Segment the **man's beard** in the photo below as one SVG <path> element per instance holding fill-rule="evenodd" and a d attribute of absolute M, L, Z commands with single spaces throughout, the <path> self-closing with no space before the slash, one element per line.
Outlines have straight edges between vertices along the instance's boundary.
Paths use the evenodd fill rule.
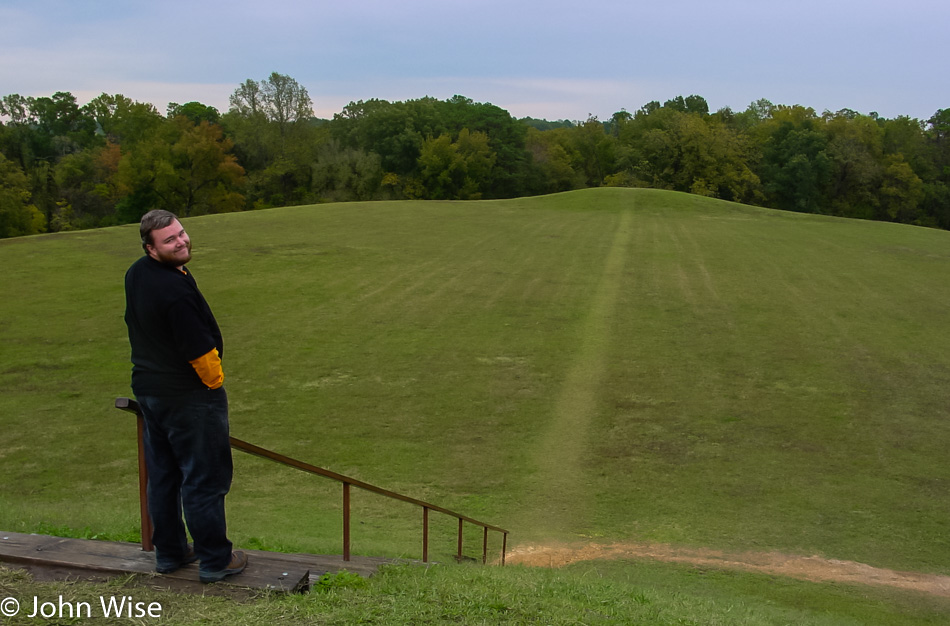
<path fill-rule="evenodd" d="M 190 241 L 186 245 L 184 257 L 182 255 L 182 251 L 180 250 L 175 253 L 163 253 L 157 250 L 156 253 L 158 260 L 164 264 L 179 267 L 191 261 L 191 253 L 192 245 Z"/>

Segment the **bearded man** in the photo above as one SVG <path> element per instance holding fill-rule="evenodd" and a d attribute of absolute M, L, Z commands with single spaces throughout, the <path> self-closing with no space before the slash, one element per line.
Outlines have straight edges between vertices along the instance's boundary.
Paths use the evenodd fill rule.
<path fill-rule="evenodd" d="M 144 447 L 149 478 L 147 493 L 153 529 L 157 573 L 169 573 L 200 559 L 199 576 L 203 583 L 215 582 L 244 570 L 248 560 L 245 553 L 233 550 L 226 531 L 225 498 L 231 484 L 233 469 L 229 439 L 228 404 L 222 367 L 223 341 L 217 322 L 186 264 L 191 260 L 191 240 L 175 215 L 167 211 L 153 210 L 140 219 L 140 235 L 145 254 L 130 267 L 125 276 L 126 308 L 125 317 L 131 346 L 132 388 L 144 416 Z M 188 544 L 183 516 L 193 540 L 193 546 Z"/>

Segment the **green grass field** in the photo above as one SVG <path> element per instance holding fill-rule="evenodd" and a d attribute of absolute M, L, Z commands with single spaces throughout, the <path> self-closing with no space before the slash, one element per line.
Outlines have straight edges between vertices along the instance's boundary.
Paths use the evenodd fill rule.
<path fill-rule="evenodd" d="M 68 603 L 86 602 L 98 611 L 100 597 L 130 596 L 137 602 L 157 603 L 162 608 L 160 618 L 131 621 L 146 624 L 278 624 L 282 625 L 421 624 L 527 624 L 575 626 L 579 624 L 640 624 L 652 626 L 782 626 L 807 624 L 811 626 L 938 626 L 946 623 L 947 599 L 918 596 L 886 589 L 823 585 L 795 580 L 724 571 L 703 570 L 681 565 L 634 562 L 582 563 L 563 570 L 518 567 L 492 568 L 453 565 L 426 569 L 408 566 L 390 567 L 367 581 L 329 579 L 329 586 L 318 585 L 307 595 L 262 597 L 243 602 L 214 596 L 180 595 L 121 579 L 99 584 L 74 582 L 38 583 L 18 571 L 0 568 L 0 595 L 21 598 L 22 614 L 3 623 L 15 626 L 38 624 L 39 618 L 27 618 L 35 596 L 42 602 L 56 602 L 61 595 Z M 129 624 L 129 618 L 105 620 L 97 615 L 90 620 L 66 619 L 43 621 L 52 624 L 94 623 Z"/>
<path fill-rule="evenodd" d="M 529 199 L 476 202 L 380 202 L 298 207 L 183 220 L 194 244 L 193 272 L 223 327 L 233 436 L 511 529 L 511 545 L 561 541 L 652 541 L 729 550 L 777 550 L 943 574 L 950 573 L 950 462 L 945 450 L 950 434 L 950 232 L 788 213 L 653 190 L 597 189 Z M 0 241 L 0 430 L 0 529 L 88 528 L 100 536 L 132 536 L 138 526 L 134 420 L 111 407 L 115 397 L 130 395 L 122 277 L 140 253 L 135 226 Z M 340 552 L 340 486 L 236 453 L 235 485 L 229 498 L 229 524 L 236 543 L 280 549 Z M 355 491 L 354 552 L 419 557 L 421 514 L 412 508 Z M 436 557 L 454 551 L 454 520 L 432 519 Z M 480 532 L 473 527 L 465 539 L 473 554 L 480 553 Z"/>

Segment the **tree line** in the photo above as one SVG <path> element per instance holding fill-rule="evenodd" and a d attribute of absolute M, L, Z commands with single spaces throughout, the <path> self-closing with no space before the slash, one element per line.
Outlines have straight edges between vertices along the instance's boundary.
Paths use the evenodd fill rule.
<path fill-rule="evenodd" d="M 170 103 L 163 115 L 153 105 L 105 93 L 80 107 L 72 93 L 58 92 L 49 97 L 4 96 L 0 101 L 0 238 L 136 222 L 148 209 L 164 208 L 185 216 L 334 201 L 393 199 L 487 199 L 536 195 L 596 186 L 648 187 L 680 191 L 778 209 L 950 228 L 950 109 L 940 109 L 927 121 L 902 116 L 892 119 L 848 110 L 821 113 L 804 106 L 775 105 L 763 98 L 739 112 L 726 108 L 711 113 L 705 99 L 697 95 L 650 102 L 633 113 L 623 110 L 604 121 L 592 116 L 583 121 L 517 119 L 498 106 L 465 98 L 352 102 L 329 120 L 315 118 L 308 91 L 292 78 L 275 72 L 261 81 L 248 79 L 234 90 L 226 113 L 198 102 Z"/>

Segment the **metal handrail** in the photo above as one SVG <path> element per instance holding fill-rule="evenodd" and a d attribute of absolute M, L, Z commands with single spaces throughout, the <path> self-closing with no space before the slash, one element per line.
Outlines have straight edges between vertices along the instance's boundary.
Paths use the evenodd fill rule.
<path fill-rule="evenodd" d="M 372 485 L 363 481 L 303 462 L 230 436 L 230 444 L 232 448 L 310 473 L 340 482 L 343 487 L 343 561 L 350 561 L 350 487 L 354 486 L 382 496 L 420 506 L 423 510 L 423 537 L 422 562 L 428 562 L 428 543 L 429 511 L 436 511 L 458 519 L 458 529 L 457 558 L 462 560 L 463 536 L 463 522 L 483 527 L 482 563 L 487 563 L 488 530 L 502 533 L 501 565 L 505 564 L 508 530 L 483 522 L 439 506 Z M 152 528 L 147 501 L 147 470 L 144 451 L 144 418 L 138 403 L 130 398 L 119 397 L 114 401 L 117 408 L 137 415 L 140 505 L 143 551 L 152 551 Z"/>

